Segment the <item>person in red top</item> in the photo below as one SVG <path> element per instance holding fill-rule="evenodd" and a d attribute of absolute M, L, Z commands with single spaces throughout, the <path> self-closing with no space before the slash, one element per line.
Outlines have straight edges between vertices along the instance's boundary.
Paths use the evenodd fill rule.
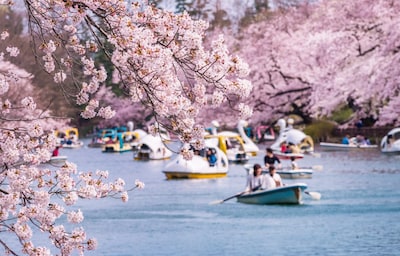
<path fill-rule="evenodd" d="M 58 146 L 53 150 L 52 155 L 53 156 L 58 156 L 59 154 L 59 147 Z"/>

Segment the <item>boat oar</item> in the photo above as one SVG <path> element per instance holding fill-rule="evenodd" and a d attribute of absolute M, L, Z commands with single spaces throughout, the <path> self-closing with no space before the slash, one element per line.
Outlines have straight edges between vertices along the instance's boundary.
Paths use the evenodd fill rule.
<path fill-rule="evenodd" d="M 322 195 L 318 192 L 313 192 L 305 191 L 306 194 L 310 196 L 313 200 L 320 200 L 321 196 Z"/>
<path fill-rule="evenodd" d="M 234 195 L 229 197 L 222 200 L 217 200 L 210 203 L 211 204 L 221 204 L 229 200 L 237 197 L 247 192 L 248 191 L 242 191 L 244 192 L 240 192 Z"/>

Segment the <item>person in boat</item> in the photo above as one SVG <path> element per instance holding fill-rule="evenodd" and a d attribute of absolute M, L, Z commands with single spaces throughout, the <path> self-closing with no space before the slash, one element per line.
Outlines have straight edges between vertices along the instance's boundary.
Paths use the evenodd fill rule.
<path fill-rule="evenodd" d="M 300 150 L 298 146 L 290 142 L 288 145 L 288 153 L 293 153 L 297 154 L 300 153 Z"/>
<path fill-rule="evenodd" d="M 276 168 L 274 165 L 270 165 L 269 168 L 269 175 L 266 175 L 266 189 L 271 189 L 283 186 L 282 180 L 279 174 L 277 173 L 276 172 Z"/>
<path fill-rule="evenodd" d="M 298 165 L 296 161 L 296 158 L 292 156 L 291 159 L 291 169 L 294 170 L 299 169 Z"/>
<path fill-rule="evenodd" d="M 266 155 L 264 157 L 264 163 L 267 168 L 271 165 L 273 165 L 277 164 L 279 169 L 281 166 L 281 162 L 277 156 L 275 155 L 274 154 L 272 149 L 271 148 L 267 148 L 266 151 Z"/>
<path fill-rule="evenodd" d="M 52 155 L 53 157 L 58 156 L 59 156 L 59 148 L 57 145 L 56 148 L 53 150 Z"/>
<path fill-rule="evenodd" d="M 291 153 L 291 151 L 289 147 L 288 146 L 284 140 L 281 144 L 281 152 L 284 153 Z"/>
<path fill-rule="evenodd" d="M 106 141 L 105 143 L 108 144 L 114 144 L 115 142 L 115 140 L 111 137 L 113 136 L 107 136 Z"/>
<path fill-rule="evenodd" d="M 207 159 L 209 163 L 210 166 L 215 166 L 217 161 L 217 158 L 215 152 L 212 152 L 214 151 L 210 148 L 208 148 L 207 153 Z"/>
<path fill-rule="evenodd" d="M 351 137 L 347 134 L 346 133 L 345 137 L 342 138 L 342 144 L 346 144 L 346 145 L 350 144 L 349 138 Z"/>
<path fill-rule="evenodd" d="M 387 136 L 387 140 L 386 140 L 388 147 L 392 147 L 390 146 L 394 143 L 394 139 L 392 134 L 390 134 Z"/>
<path fill-rule="evenodd" d="M 266 180 L 265 175 L 262 174 L 262 168 L 260 164 L 254 164 L 253 169 L 253 173 L 248 175 L 247 178 L 246 188 L 245 191 L 248 192 L 252 192 L 261 189 L 266 189 Z"/>

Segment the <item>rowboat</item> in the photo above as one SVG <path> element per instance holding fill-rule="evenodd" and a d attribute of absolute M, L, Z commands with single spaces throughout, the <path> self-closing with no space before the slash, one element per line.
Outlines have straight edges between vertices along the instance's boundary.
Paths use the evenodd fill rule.
<path fill-rule="evenodd" d="M 67 156 L 52 156 L 48 162 L 46 162 L 47 164 L 54 165 L 61 165 L 65 164 L 66 160 L 67 160 Z"/>
<path fill-rule="evenodd" d="M 251 204 L 258 204 L 262 205 L 267 204 L 302 204 L 302 191 L 303 193 L 308 186 L 304 183 L 295 183 L 297 184 L 288 185 L 272 189 L 264 190 L 257 190 L 257 191 L 240 195 L 237 197 L 237 201 L 242 203 Z"/>
<path fill-rule="evenodd" d="M 380 146 L 382 154 L 383 153 L 400 153 L 400 127 L 396 128 L 395 128 L 390 131 L 382 138 Z"/>
<path fill-rule="evenodd" d="M 284 179 L 307 179 L 312 178 L 313 171 L 312 169 L 304 168 L 301 168 L 297 169 L 277 169 L 276 172 L 277 173 Z"/>
<path fill-rule="evenodd" d="M 354 143 L 349 144 L 335 143 L 324 142 L 320 142 L 320 147 L 325 149 L 327 150 L 331 149 L 332 150 L 339 150 L 358 149 L 375 149 L 379 146 L 375 145 L 361 144 L 352 144 Z"/>
<path fill-rule="evenodd" d="M 172 160 L 165 165 L 163 172 L 166 175 L 167 179 L 206 179 L 219 178 L 226 177 L 229 168 L 228 164 L 228 160 L 225 154 L 217 147 L 208 147 L 200 151 L 198 155 L 194 155 L 192 159 L 188 160 L 184 158 L 180 153 L 177 157 Z M 212 164 L 208 161 L 206 157 L 206 153 L 208 149 L 214 152 L 217 160 L 216 162 Z"/>
<path fill-rule="evenodd" d="M 313 170 L 312 168 L 307 168 L 291 169 L 289 166 L 288 168 L 278 169 L 275 171 L 284 179 L 307 179 L 312 178 Z M 251 173 L 253 169 L 253 165 L 251 164 L 245 164 L 244 167 L 248 175 L 249 174 Z M 263 170 L 263 173 L 268 174 L 268 170 Z M 320 166 L 315 166 L 318 167 Z"/>

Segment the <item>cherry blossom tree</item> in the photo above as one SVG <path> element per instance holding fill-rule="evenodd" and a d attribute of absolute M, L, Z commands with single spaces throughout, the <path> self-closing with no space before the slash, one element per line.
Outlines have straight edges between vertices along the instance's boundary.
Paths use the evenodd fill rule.
<path fill-rule="evenodd" d="M 364 0 L 356 2 L 338 0 L 334 1 L 317 1 L 279 10 L 272 14 L 271 18 L 242 29 L 237 40 L 228 40 L 230 49 L 236 49 L 251 66 L 251 80 L 255 89 L 246 101 L 253 109 L 252 123 L 271 122 L 289 114 L 297 114 L 309 121 L 313 118 L 329 118 L 332 112 L 348 104 L 354 111 L 353 120 L 368 118 L 374 119 L 376 125 L 400 125 L 400 121 L 396 118 L 397 108 L 399 104 L 399 84 L 397 80 L 400 71 L 398 66 L 399 52 L 399 33 L 395 27 L 399 25 L 399 3 L 395 1 L 380 1 Z"/>
<path fill-rule="evenodd" d="M 114 117 L 107 119 L 99 118 L 97 127 L 102 128 L 107 128 L 117 126 L 126 126 L 129 121 L 131 121 L 137 126 L 138 124 L 142 126 L 146 124 L 146 117 L 152 116 L 152 110 L 147 108 L 142 104 L 138 103 L 132 103 L 128 97 L 118 97 L 112 92 L 110 87 L 101 86 L 95 95 L 95 99 L 96 99 L 101 103 L 111 106 L 116 111 Z"/>
<path fill-rule="evenodd" d="M 205 48 L 202 40 L 208 27 L 206 22 L 193 20 L 185 13 L 177 15 L 144 3 L 114 0 L 101 1 L 95 0 L 70 1 L 24 0 L 25 20 L 31 40 L 32 49 L 39 63 L 47 73 L 51 75 L 63 94 L 74 99 L 77 104 L 85 107 L 80 116 L 88 119 L 96 117 L 112 118 L 116 112 L 109 106 L 105 106 L 95 96 L 110 75 L 102 64 L 93 61 L 100 50 L 111 62 L 116 80 L 121 86 L 121 90 L 130 100 L 131 105 L 139 103 L 149 109 L 157 122 L 178 135 L 183 142 L 182 155 L 190 158 L 189 143 L 195 141 L 194 147 L 202 147 L 203 126 L 196 124 L 196 117 L 204 106 L 218 107 L 228 101 L 238 101 L 248 96 L 253 88 L 247 79 L 248 66 L 241 58 L 230 54 L 222 36 L 211 42 L 209 51 Z M 37 109 L 34 99 L 28 95 L 15 102 L 6 95 L 10 88 L 24 85 L 23 79 L 30 79 L 31 75 L 8 62 L 19 54 L 21 50 L 7 42 L 9 32 L 0 30 L 0 67 L 7 67 L 0 70 L 1 119 L 0 138 L 0 232 L 6 232 L 21 244 L 16 248 L 0 238 L 0 244 L 6 254 L 51 255 L 54 247 L 59 255 L 70 255 L 76 251 L 81 254 L 96 247 L 97 241 L 89 237 L 80 225 L 84 217 L 82 212 L 73 208 L 78 199 L 113 197 L 128 201 L 128 191 L 123 180 L 108 181 L 108 171 L 85 172 L 78 170 L 77 166 L 69 162 L 58 168 L 46 168 L 40 165 L 50 160 L 51 150 L 56 146 L 56 139 L 52 130 L 56 128 L 54 117 L 50 111 Z M 38 230 L 48 235 L 51 248 L 33 243 L 33 237 Z M 245 118 L 252 112 L 246 105 L 238 104 L 237 111 Z M 14 2 L 7 0 L 0 0 L 0 8 L 12 8 Z M 142 188 L 144 184 L 137 180 L 132 188 Z M 63 226 L 63 220 L 69 222 L 68 226 Z"/>
<path fill-rule="evenodd" d="M 48 168 L 39 165 L 50 160 L 51 152 L 56 147 L 56 140 L 53 130 L 65 124 L 68 120 L 54 118 L 49 111 L 37 109 L 33 97 L 22 95 L 31 93 L 34 88 L 30 82 L 32 75 L 8 62 L 0 59 L 0 92 L 1 96 L 0 131 L 0 162 L 1 166 L 0 177 L 0 232 L 7 235 L 7 239 L 0 238 L 3 252 L 8 255 L 18 255 L 22 253 L 30 255 L 50 255 L 50 249 L 35 245 L 32 241 L 34 234 L 40 232 L 48 233 L 50 242 L 60 251 L 61 255 L 70 255 L 75 249 L 81 252 L 96 248 L 96 240 L 87 237 L 83 228 L 77 226 L 83 219 L 83 213 L 79 210 L 69 210 L 69 208 L 77 202 L 78 198 L 98 198 L 120 194 L 121 199 L 126 201 L 128 197 L 123 180 L 117 180 L 113 182 L 105 182 L 108 172 L 99 170 L 96 174 L 86 173 L 78 173 L 77 166 L 69 162 L 57 169 Z M 60 220 L 65 216 L 69 223 L 76 225 L 71 230 L 67 230 Z M 16 248 L 5 241 L 20 241 L 20 248 Z M 143 183 L 137 182 L 136 187 L 142 187 Z M 12 54 L 17 50 L 9 49 Z M 56 199 L 61 197 L 62 201 Z"/>

